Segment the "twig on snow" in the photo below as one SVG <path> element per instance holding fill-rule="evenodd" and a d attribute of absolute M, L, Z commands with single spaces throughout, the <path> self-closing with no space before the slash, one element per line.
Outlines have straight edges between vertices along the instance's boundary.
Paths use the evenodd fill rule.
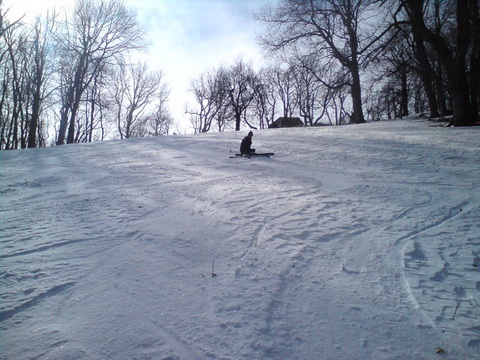
<path fill-rule="evenodd" d="M 455 320 L 456 315 L 457 311 L 460 306 L 461 302 L 459 301 L 457 301 L 457 303 L 452 319 L 452 321 Z"/>
<path fill-rule="evenodd" d="M 372 301 L 373 304 L 380 296 L 381 294 L 382 296 L 383 291 L 383 289 Z"/>
<path fill-rule="evenodd" d="M 212 267 L 212 271 L 211 276 L 212 278 L 217 276 L 217 275 L 214 270 L 215 261 L 213 261 Z"/>

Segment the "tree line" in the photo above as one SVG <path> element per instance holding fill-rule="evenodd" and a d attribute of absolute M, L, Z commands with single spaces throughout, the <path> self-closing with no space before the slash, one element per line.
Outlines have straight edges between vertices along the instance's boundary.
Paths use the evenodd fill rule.
<path fill-rule="evenodd" d="M 257 20 L 264 24 L 266 29 L 258 38 L 271 62 L 257 72 L 241 58 L 229 66 L 223 65 L 202 74 L 199 78 L 192 81 L 191 90 L 196 100 L 195 106 L 187 109 L 195 132 L 231 129 L 239 130 L 241 123 L 253 128 L 265 128 L 279 116 L 287 117 L 299 116 L 306 125 L 358 123 L 375 120 L 403 117 L 413 113 L 422 113 L 432 117 L 447 117 L 453 126 L 473 126 L 479 123 L 480 45 L 480 25 L 478 0 L 280 0 L 273 5 L 268 5 L 255 15 Z"/>
<path fill-rule="evenodd" d="M 240 57 L 232 64 L 224 64 L 205 72 L 191 82 L 191 91 L 196 101 L 185 108 L 195 132 L 240 130 L 242 126 L 265 129 L 278 117 L 300 117 L 306 126 L 337 125 L 402 117 L 421 113 L 431 117 L 445 117 L 455 126 L 473 126 L 479 123 L 480 73 L 480 21 L 478 0 L 279 0 L 256 13 L 255 18 L 266 28 L 257 38 L 265 52 L 265 66 L 258 70 Z M 167 107 L 169 90 L 160 71 L 151 71 L 145 63 L 132 61 L 147 45 L 135 14 L 119 0 L 77 0 L 72 11 L 61 15 L 53 12 L 29 22 L 21 18 L 12 20 L 0 1 L 0 149 L 12 149 L 118 138 L 168 134 L 173 121 Z"/>
<path fill-rule="evenodd" d="M 48 145 L 94 141 L 109 138 L 126 138 L 140 136 L 168 134 L 172 119 L 166 106 L 170 92 L 160 71 L 151 71 L 145 63 L 132 61 L 133 57 L 146 48 L 143 31 L 136 18 L 136 14 L 118 0 L 77 0 L 72 11 L 62 15 L 51 12 L 28 23 L 22 18 L 10 21 L 9 10 L 3 8 L 3 0 L 0 1 L 0 149 L 34 148 Z M 55 137 L 49 135 L 54 128 Z"/>

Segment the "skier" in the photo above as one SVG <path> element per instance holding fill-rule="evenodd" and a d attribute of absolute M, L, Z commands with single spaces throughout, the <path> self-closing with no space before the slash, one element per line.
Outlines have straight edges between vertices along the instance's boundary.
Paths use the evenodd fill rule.
<path fill-rule="evenodd" d="M 255 149 L 251 149 L 253 133 L 251 130 L 246 137 L 244 137 L 241 143 L 240 150 L 241 154 L 247 154 L 245 155 L 253 154 L 255 153 Z"/>

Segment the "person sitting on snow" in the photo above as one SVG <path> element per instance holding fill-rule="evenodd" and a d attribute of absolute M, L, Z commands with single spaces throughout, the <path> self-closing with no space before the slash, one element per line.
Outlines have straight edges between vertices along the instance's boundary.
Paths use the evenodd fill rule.
<path fill-rule="evenodd" d="M 253 133 L 251 130 L 246 137 L 244 137 L 241 143 L 240 150 L 241 154 L 246 154 L 246 155 L 255 153 L 255 149 L 251 149 Z"/>

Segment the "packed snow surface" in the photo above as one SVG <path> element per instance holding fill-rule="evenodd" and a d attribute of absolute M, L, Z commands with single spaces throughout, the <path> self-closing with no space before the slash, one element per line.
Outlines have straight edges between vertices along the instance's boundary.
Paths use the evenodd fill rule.
<path fill-rule="evenodd" d="M 6 152 L 0 152 L 0 359 L 159 359 L 163 360 L 244 359 L 480 359 L 480 128 L 445 128 L 426 121 L 414 119 L 337 127 L 303 128 L 255 131 L 253 141 L 257 151 L 276 152 L 272 158 L 229 158 L 238 148 L 244 132 L 137 139 Z"/>

